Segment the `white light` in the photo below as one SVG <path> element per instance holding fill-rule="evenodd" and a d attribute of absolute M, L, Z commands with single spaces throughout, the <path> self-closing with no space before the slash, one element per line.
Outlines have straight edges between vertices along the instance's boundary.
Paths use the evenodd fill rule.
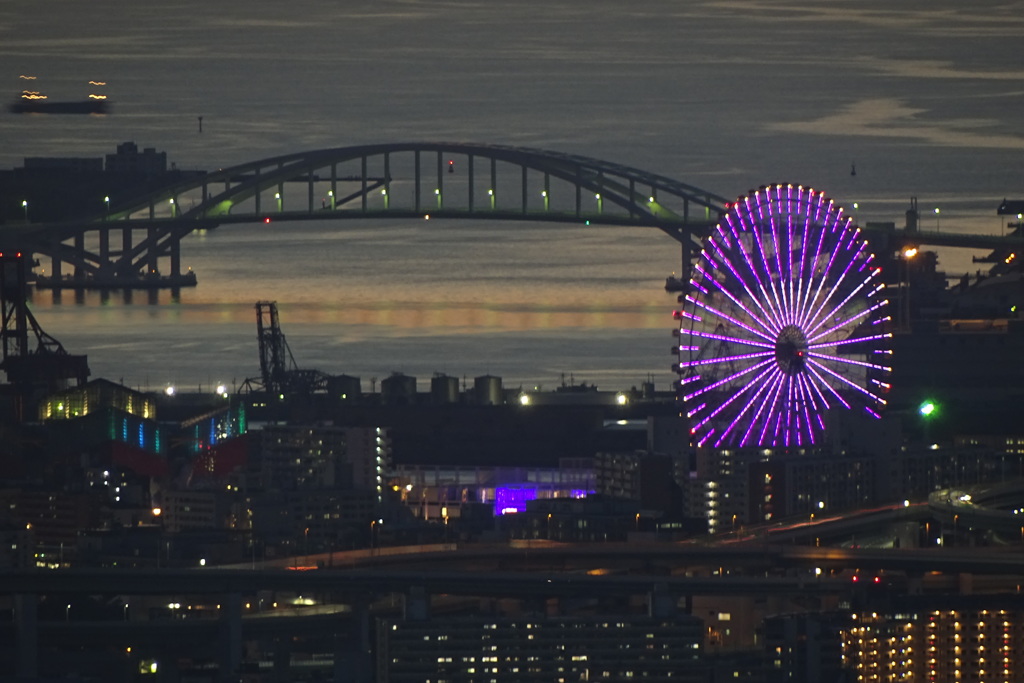
<path fill-rule="evenodd" d="M 525 394 L 521 394 L 519 397 L 519 403 L 524 406 L 530 405 L 531 399 L 529 395 Z"/>
<path fill-rule="evenodd" d="M 226 386 L 222 384 L 218 384 L 216 388 L 216 393 L 219 394 L 224 395 L 226 392 Z"/>
<path fill-rule="evenodd" d="M 173 396 L 176 392 L 176 388 L 173 386 L 168 386 L 165 390 L 165 394 L 168 396 Z"/>

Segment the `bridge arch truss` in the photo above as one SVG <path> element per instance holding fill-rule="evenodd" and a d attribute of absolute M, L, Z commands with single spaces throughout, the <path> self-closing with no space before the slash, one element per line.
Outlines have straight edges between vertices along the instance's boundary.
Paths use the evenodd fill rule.
<path fill-rule="evenodd" d="M 653 227 L 666 232 L 682 244 L 682 262 L 688 265 L 690 251 L 717 222 L 728 200 L 693 186 L 643 170 L 582 156 L 528 148 L 485 144 L 423 142 L 378 144 L 309 151 L 268 158 L 193 176 L 143 197 L 113 207 L 98 219 L 74 224 L 33 226 L 25 249 L 52 258 L 52 278 L 62 278 L 65 264 L 74 269 L 73 281 L 112 282 L 158 274 L 162 271 L 173 280 L 181 276 L 180 240 L 193 230 L 231 223 L 376 218 L 460 218 Z"/>

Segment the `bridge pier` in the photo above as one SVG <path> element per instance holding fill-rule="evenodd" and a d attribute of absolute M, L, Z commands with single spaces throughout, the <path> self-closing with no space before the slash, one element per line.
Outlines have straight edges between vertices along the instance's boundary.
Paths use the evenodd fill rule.
<path fill-rule="evenodd" d="M 130 264 L 130 258 L 132 247 L 132 228 L 124 228 L 122 234 L 122 246 L 121 257 L 116 271 L 118 275 L 123 276 L 129 275 L 128 268 Z"/>
<path fill-rule="evenodd" d="M 170 277 L 175 278 L 181 275 L 181 267 L 180 244 L 180 240 L 172 240 L 170 247 Z"/>
<path fill-rule="evenodd" d="M 147 257 L 146 274 L 148 275 L 158 273 L 158 259 L 157 252 L 151 246 L 147 251 Z M 153 244 L 155 244 L 158 238 L 158 234 L 156 228 L 147 228 L 147 239 Z"/>
<path fill-rule="evenodd" d="M 77 252 L 80 254 L 84 251 L 84 233 L 77 233 L 74 238 L 74 246 Z M 74 268 L 74 278 L 77 279 L 84 277 L 84 270 L 80 259 L 75 261 Z"/>

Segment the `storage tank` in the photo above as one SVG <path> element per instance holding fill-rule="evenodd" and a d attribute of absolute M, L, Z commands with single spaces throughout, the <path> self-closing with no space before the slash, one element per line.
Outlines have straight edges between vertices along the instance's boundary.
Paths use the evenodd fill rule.
<path fill-rule="evenodd" d="M 474 378 L 474 394 L 475 402 L 480 405 L 499 405 L 503 403 L 502 390 L 502 381 L 500 377 L 485 375 Z"/>
<path fill-rule="evenodd" d="M 416 393 L 416 378 L 400 373 L 394 373 L 381 381 L 381 391 L 382 399 L 385 404 L 398 405 L 411 405 L 415 403 Z"/>
<path fill-rule="evenodd" d="M 327 390 L 332 397 L 339 400 L 352 401 L 359 400 L 362 394 L 361 387 L 361 381 L 359 377 L 344 375 L 337 375 L 328 377 L 327 384 Z"/>
<path fill-rule="evenodd" d="M 442 374 L 435 374 L 431 380 L 431 400 L 433 404 L 448 404 L 457 403 L 459 399 L 459 383 L 458 378 Z"/>

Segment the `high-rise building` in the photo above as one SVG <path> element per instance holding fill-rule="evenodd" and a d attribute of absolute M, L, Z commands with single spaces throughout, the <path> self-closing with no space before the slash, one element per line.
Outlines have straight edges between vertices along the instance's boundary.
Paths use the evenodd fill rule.
<path fill-rule="evenodd" d="M 687 614 L 662 618 L 639 615 L 586 616 L 449 617 L 420 620 L 379 620 L 377 630 L 377 680 L 381 683 L 422 682 L 443 683 L 517 683 L 521 681 L 567 682 L 640 679 L 647 681 L 708 681 L 706 666 L 700 659 L 703 630 L 700 620 Z"/>

